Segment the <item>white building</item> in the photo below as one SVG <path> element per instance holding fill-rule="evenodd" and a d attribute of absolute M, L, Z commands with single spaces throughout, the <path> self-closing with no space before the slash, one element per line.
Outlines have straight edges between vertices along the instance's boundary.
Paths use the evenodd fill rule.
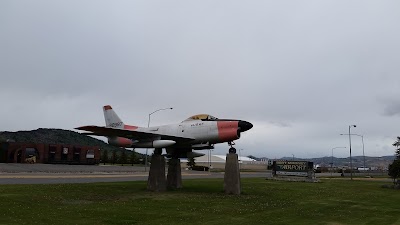
<path fill-rule="evenodd" d="M 211 159 L 209 155 L 203 155 L 205 156 L 197 157 L 195 158 L 195 162 L 198 163 L 207 163 L 211 161 L 211 162 L 220 163 L 225 163 L 226 161 L 226 155 L 211 155 Z M 252 162 L 256 162 L 256 160 L 244 156 L 240 156 L 239 158 L 238 156 L 239 163 L 245 163 Z M 189 160 L 185 159 L 181 159 L 181 162 L 185 162 L 185 163 Z"/>
<path fill-rule="evenodd" d="M 225 168 L 226 159 L 226 155 L 210 155 L 205 155 L 200 157 L 196 157 L 195 160 L 196 165 L 201 166 L 205 166 L 210 167 L 214 169 L 221 169 Z M 238 158 L 240 166 L 241 164 L 241 169 L 249 169 L 262 170 L 266 169 L 267 165 L 267 161 L 257 161 L 248 157 L 242 156 Z M 181 164 L 183 168 L 187 167 L 186 164 L 189 161 L 186 159 L 181 159 Z"/>

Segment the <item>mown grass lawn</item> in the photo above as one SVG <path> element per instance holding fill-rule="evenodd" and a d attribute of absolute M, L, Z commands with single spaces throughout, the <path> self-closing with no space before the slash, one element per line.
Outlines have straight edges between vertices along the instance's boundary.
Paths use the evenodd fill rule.
<path fill-rule="evenodd" d="M 242 224 L 371 224 L 400 224 L 400 190 L 380 188 L 383 182 L 371 181 L 323 180 L 319 183 L 309 183 L 274 181 L 270 181 L 260 178 L 247 178 L 242 180 L 243 194 L 239 196 L 225 195 L 222 191 L 223 179 L 206 179 L 184 180 L 184 189 L 162 193 L 154 193 L 146 191 L 146 182 L 95 183 L 91 184 L 59 184 L 37 185 L 0 185 L 0 224 L 178 224 L 221 224 L 225 225 Z"/>

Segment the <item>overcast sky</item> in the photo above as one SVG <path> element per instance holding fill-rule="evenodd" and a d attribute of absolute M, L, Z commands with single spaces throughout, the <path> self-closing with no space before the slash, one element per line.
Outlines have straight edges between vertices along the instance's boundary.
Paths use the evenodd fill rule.
<path fill-rule="evenodd" d="M 40 127 L 70 129 L 84 125 L 104 125 L 102 106 L 110 103 L 126 124 L 147 126 L 148 113 L 160 108 L 171 107 L 175 109 L 152 114 L 151 125 L 162 125 L 181 121 L 194 114 L 207 113 L 220 118 L 234 118 L 246 120 L 254 124 L 254 128 L 244 134 L 236 143 L 236 149 L 242 149 L 241 154 L 272 158 L 285 156 L 306 157 L 330 156 L 332 148 L 346 145 L 347 149 L 334 149 L 334 157 L 348 157 L 348 136 L 338 135 L 348 132 L 348 125 L 357 124 L 351 131 L 364 136 L 366 156 L 394 155 L 394 148 L 391 144 L 400 133 L 400 1 L 374 1 L 319 1 L 235 1 L 231 0 L 173 1 L 98 1 L 26 1 L 2 0 L 0 4 L 0 130 L 12 131 L 36 129 Z M 362 155 L 361 137 L 352 136 L 353 155 Z M 219 144 L 213 154 L 226 154 L 228 144 Z"/>

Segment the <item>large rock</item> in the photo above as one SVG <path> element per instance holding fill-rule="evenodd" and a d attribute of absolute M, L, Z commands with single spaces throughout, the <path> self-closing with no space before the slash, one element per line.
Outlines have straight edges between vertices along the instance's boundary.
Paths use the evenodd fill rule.
<path fill-rule="evenodd" d="M 147 186 L 147 190 L 152 191 L 158 192 L 159 191 L 166 191 L 166 187 L 165 166 L 165 160 L 164 156 L 157 154 L 153 154 L 151 161 L 151 164 L 148 179 Z"/>
<path fill-rule="evenodd" d="M 225 171 L 224 180 L 224 190 L 226 194 L 230 194 L 239 195 L 241 194 L 240 169 L 239 171 L 238 155 L 235 153 L 228 153 L 226 157 Z"/>
<path fill-rule="evenodd" d="M 167 179 L 167 187 L 171 189 L 177 189 L 182 188 L 182 181 L 181 168 L 180 159 L 178 158 L 171 158 L 169 161 Z"/>

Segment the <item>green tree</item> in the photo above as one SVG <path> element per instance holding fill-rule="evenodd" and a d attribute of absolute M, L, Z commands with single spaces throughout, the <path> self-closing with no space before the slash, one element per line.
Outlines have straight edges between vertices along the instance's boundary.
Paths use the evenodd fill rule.
<path fill-rule="evenodd" d="M 113 165 L 118 162 L 118 156 L 116 152 L 117 151 L 113 151 L 112 154 L 111 161 Z"/>
<path fill-rule="evenodd" d="M 102 152 L 101 159 L 104 165 L 108 162 L 109 157 L 108 156 L 108 152 L 109 151 L 105 150 Z"/>
<path fill-rule="evenodd" d="M 395 156 L 396 154 L 396 159 L 400 159 L 400 136 L 398 136 L 397 139 L 392 145 L 396 147 L 396 151 Z"/>
<path fill-rule="evenodd" d="M 129 158 L 129 163 L 131 163 L 132 167 L 133 165 L 136 161 L 136 157 L 137 159 L 135 151 L 133 150 L 130 155 Z"/>
<path fill-rule="evenodd" d="M 123 149 L 121 154 L 119 158 L 119 163 L 122 165 L 127 163 L 127 156 L 126 149 Z"/>
<path fill-rule="evenodd" d="M 396 184 L 398 179 L 400 176 L 400 161 L 399 159 L 395 159 L 391 165 L 390 163 L 388 170 L 388 174 L 393 180 L 394 184 Z"/>
<path fill-rule="evenodd" d="M 195 166 L 195 160 L 192 156 L 191 158 L 188 158 L 187 166 L 191 169 Z"/>

